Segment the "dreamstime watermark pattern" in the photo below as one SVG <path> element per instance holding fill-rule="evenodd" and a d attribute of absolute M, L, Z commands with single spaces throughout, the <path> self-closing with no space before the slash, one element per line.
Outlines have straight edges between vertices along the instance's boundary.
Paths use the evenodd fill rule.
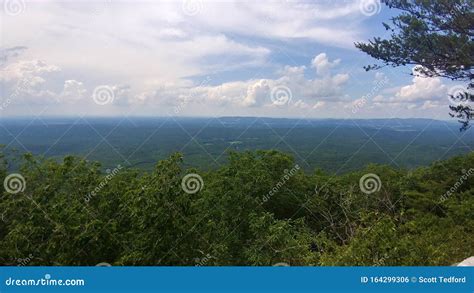
<path fill-rule="evenodd" d="M 183 0 L 182 3 L 182 10 L 185 15 L 190 16 L 194 16 L 198 14 L 203 8 L 203 4 L 202 0 Z"/>
<path fill-rule="evenodd" d="M 17 98 L 19 96 L 24 92 L 26 92 L 31 85 L 30 80 L 26 78 L 22 78 L 24 79 L 19 80 L 12 94 L 5 100 L 0 104 L 0 111 L 4 110 L 12 103 L 13 99 Z"/>
<path fill-rule="evenodd" d="M 465 94 L 473 95 L 474 94 L 472 90 L 473 89 L 469 89 L 463 85 L 457 85 L 450 87 L 448 90 L 448 98 L 450 103 L 454 106 L 466 106 L 469 102 L 469 100 L 464 100 L 459 97 L 466 95 Z"/>
<path fill-rule="evenodd" d="M 193 89 L 191 95 L 187 98 L 183 99 L 178 105 L 174 107 L 174 114 L 178 114 L 186 107 L 190 100 L 192 100 L 193 97 L 195 92 L 196 92 L 200 91 L 198 90 L 206 86 L 210 83 L 211 79 L 208 75 L 197 87 Z"/>
<path fill-rule="evenodd" d="M 97 1 L 93 3 L 96 5 L 92 11 L 91 10 L 92 15 L 93 15 L 97 16 L 102 14 L 106 11 L 108 7 L 112 2 L 111 0 L 100 0 L 102 1 Z"/>
<path fill-rule="evenodd" d="M 5 215 L 6 213 L 6 211 L 3 211 L 0 215 L 0 220 L 5 223 L 7 223 L 8 220 Z"/>
<path fill-rule="evenodd" d="M 196 258 L 194 259 L 196 264 L 194 265 L 197 266 L 205 266 L 212 258 L 212 257 L 208 252 L 204 257 L 200 258 Z"/>
<path fill-rule="evenodd" d="M 269 192 L 261 197 L 256 199 L 258 204 L 260 205 L 265 203 L 269 200 L 270 200 L 272 196 L 280 190 L 286 183 L 290 178 L 296 174 L 299 169 L 300 171 L 300 166 L 296 163 L 295 166 L 289 170 L 287 169 L 284 170 L 284 174 L 280 179 L 273 187 Z"/>
<path fill-rule="evenodd" d="M 380 191 L 382 184 L 382 183 L 378 175 L 373 173 L 367 173 L 360 178 L 359 182 L 359 186 L 361 191 L 366 194 L 372 194 L 372 193 Z"/>
<path fill-rule="evenodd" d="M 453 186 L 440 197 L 439 203 L 442 203 L 446 201 L 452 194 L 456 192 L 463 183 L 466 182 L 471 175 L 474 174 L 474 168 L 470 168 L 469 170 L 462 170 L 463 175 L 459 178 Z"/>
<path fill-rule="evenodd" d="M 114 89 L 110 86 L 104 85 L 102 85 L 95 88 L 92 96 L 95 103 L 99 105 L 104 105 L 108 104 L 113 103 L 115 96 Z"/>
<path fill-rule="evenodd" d="M 319 187 L 317 184 L 314 189 L 314 195 L 316 196 L 320 196 L 324 199 L 328 199 L 328 198 L 330 194 L 330 190 L 325 186 Z M 324 191 L 324 195 L 323 193 Z"/>
<path fill-rule="evenodd" d="M 22 266 L 26 266 L 32 261 L 34 257 L 33 254 L 30 253 L 27 257 L 23 258 L 17 258 L 16 261 L 18 264 L 16 265 L 20 267 Z"/>
<path fill-rule="evenodd" d="M 26 186 L 26 181 L 24 177 L 21 174 L 17 173 L 12 173 L 5 177 L 4 182 L 4 188 L 7 192 L 8 193 L 12 194 L 16 194 L 25 190 Z"/>
<path fill-rule="evenodd" d="M 202 178 L 199 174 L 193 173 L 192 173 L 185 175 L 182 179 L 181 186 L 184 192 L 188 194 L 194 194 L 200 191 L 204 186 L 204 182 Z"/>
<path fill-rule="evenodd" d="M 12 100 L 9 98 L 7 98 L 4 102 L 3 100 L 1 104 L 0 105 L 0 111 L 6 110 L 5 109 L 11 104 Z"/>
<path fill-rule="evenodd" d="M 366 16 L 372 16 L 377 14 L 380 13 L 381 9 L 381 1 L 379 0 L 360 0 L 359 4 L 359 8 L 360 12 Z"/>
<path fill-rule="evenodd" d="M 87 203 L 101 191 L 108 183 L 112 178 L 120 172 L 123 167 L 120 165 L 117 166 L 117 167 L 111 170 L 108 169 L 107 172 L 108 173 L 105 177 L 99 184 L 99 185 L 95 187 L 95 189 L 85 196 L 84 197 L 84 201 Z"/>
<path fill-rule="evenodd" d="M 374 267 L 375 266 L 386 266 L 386 260 L 389 258 L 387 257 L 389 256 L 385 255 L 383 256 L 379 258 L 380 257 L 375 257 L 373 260 Z"/>
<path fill-rule="evenodd" d="M 17 16 L 23 13 L 26 9 L 26 4 L 24 0 L 5 0 L 3 4 L 3 8 L 5 13 L 8 15 L 13 16 Z"/>
<path fill-rule="evenodd" d="M 356 102 L 352 107 L 352 113 L 355 114 L 367 104 L 368 100 L 372 98 L 384 87 L 388 84 L 389 80 L 387 76 L 385 76 L 381 79 L 376 81 L 374 86 L 368 94 L 363 96 L 359 99 Z"/>
<path fill-rule="evenodd" d="M 290 104 L 290 103 L 292 99 L 292 91 L 288 87 L 283 85 L 279 85 L 272 88 L 270 96 L 270 98 L 273 104 L 278 106 L 282 106 L 286 104 Z"/>
<path fill-rule="evenodd" d="M 39 279 L 14 279 L 10 277 L 5 280 L 5 285 L 8 286 L 85 286 L 85 279 L 53 279 L 50 274 L 45 274 L 45 276 Z"/>

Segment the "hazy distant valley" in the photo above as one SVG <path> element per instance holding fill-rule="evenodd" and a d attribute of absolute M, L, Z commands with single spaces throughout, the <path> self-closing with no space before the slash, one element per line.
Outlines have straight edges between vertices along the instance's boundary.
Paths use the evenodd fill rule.
<path fill-rule="evenodd" d="M 238 151 L 264 149 L 276 149 L 293 155 L 298 163 L 308 172 L 321 167 L 325 171 L 343 173 L 361 168 L 370 163 L 389 164 L 397 167 L 408 168 L 428 164 L 434 161 L 448 158 L 454 155 L 467 153 L 474 148 L 474 138 L 472 131 L 460 132 L 458 123 L 424 119 L 385 119 L 351 120 L 330 119 L 318 120 L 241 117 L 199 118 L 168 118 L 52 118 L 39 120 L 5 119 L 1 121 L 0 136 L 0 143 L 6 145 L 7 153 L 11 155 L 10 150 L 15 149 L 20 153 L 30 152 L 36 155 L 58 158 L 71 154 L 102 162 L 104 168 L 112 168 L 118 164 L 148 170 L 152 168 L 158 160 L 163 159 L 175 152 L 184 153 L 184 165 L 206 169 L 215 168 L 226 161 L 226 152 L 233 150 Z"/>

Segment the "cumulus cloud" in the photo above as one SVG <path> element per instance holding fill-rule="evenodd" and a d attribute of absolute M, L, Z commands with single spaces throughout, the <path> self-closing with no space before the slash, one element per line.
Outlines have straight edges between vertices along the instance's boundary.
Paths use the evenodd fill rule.
<path fill-rule="evenodd" d="M 67 103 L 73 103 L 79 101 L 84 98 L 87 91 L 83 83 L 75 80 L 66 80 L 64 83 L 63 91 L 60 93 L 59 98 L 63 101 Z"/>
<path fill-rule="evenodd" d="M 48 64 L 44 61 L 40 60 L 21 60 L 6 65 L 0 72 L 0 86 L 5 94 L 7 96 L 15 103 L 46 104 L 57 101 L 57 96 L 54 91 L 49 88 L 46 84 L 47 78 L 52 74 L 59 72 L 60 68 L 57 66 Z"/>
<path fill-rule="evenodd" d="M 127 94 L 123 95 L 121 103 L 114 103 L 118 105 L 154 107 L 159 106 L 182 108 L 183 105 L 198 104 L 210 107 L 235 107 L 244 108 L 273 107 L 272 90 L 278 87 L 288 88 L 293 101 L 292 107 L 303 109 L 317 109 L 322 107 L 328 102 L 336 102 L 341 100 L 343 96 L 343 88 L 350 78 L 347 73 L 330 74 L 312 79 L 305 77 L 306 66 L 285 66 L 276 72 L 278 78 L 252 79 L 241 81 L 224 82 L 219 84 L 211 84 L 212 80 L 206 79 L 194 84 L 187 82 L 162 84 L 151 90 L 133 93 L 128 89 Z M 327 61 L 332 64 L 336 62 Z"/>
<path fill-rule="evenodd" d="M 85 85 L 80 81 L 69 79 L 63 81 L 57 76 L 61 71 L 60 67 L 46 62 L 42 60 L 19 60 L 8 64 L 0 71 L 0 85 L 13 104 L 30 105 L 41 105 L 45 106 L 53 104 L 62 103 L 66 104 L 75 103 L 83 99 L 87 91 Z M 62 86 L 59 82 L 63 82 Z"/>
<path fill-rule="evenodd" d="M 302 108 L 311 108 L 315 102 L 316 109 L 324 106 L 323 100 L 327 102 L 335 102 L 341 99 L 343 87 L 349 79 L 348 73 L 340 73 L 333 75 L 329 75 L 319 78 L 309 79 L 305 77 L 306 66 L 296 66 L 298 67 L 285 66 L 282 70 L 278 70 L 279 77 L 274 79 L 266 79 L 250 80 L 243 82 L 229 82 L 218 85 L 201 87 L 197 89 L 193 89 L 194 94 L 194 100 L 219 105 L 226 105 L 231 104 L 235 106 L 245 107 L 268 106 L 273 104 L 271 99 L 272 89 L 279 87 L 284 87 L 289 89 L 291 95 L 295 101 L 295 107 Z M 337 63 L 327 61 L 332 64 Z M 172 96 L 177 97 L 176 93 Z"/>
<path fill-rule="evenodd" d="M 31 84 L 36 84 L 44 82 L 43 75 L 54 72 L 60 71 L 59 67 L 54 65 L 50 65 L 45 62 L 41 60 L 22 60 L 15 62 L 8 65 L 0 71 L 0 81 L 9 82 L 13 82 L 21 80 L 29 80 Z"/>
<path fill-rule="evenodd" d="M 336 66 L 340 63 L 341 59 L 337 59 L 332 62 L 330 62 L 326 54 L 327 53 L 322 53 L 314 57 L 314 58 L 311 63 L 311 66 L 314 67 L 319 75 L 325 75 L 329 74 L 330 69 Z"/>
<path fill-rule="evenodd" d="M 143 86 L 154 80 L 176 81 L 190 76 L 203 75 L 213 72 L 231 71 L 239 67 L 265 66 L 273 48 L 258 40 L 265 39 L 296 42 L 304 40 L 325 45 L 353 48 L 353 42 L 361 39 L 361 28 L 348 22 L 356 24 L 361 16 L 357 3 L 336 3 L 297 1 L 263 1 L 259 2 L 231 1 L 203 1 L 191 18 L 180 1 L 139 2 L 132 5 L 128 2 L 93 3 L 89 1 L 78 1 L 65 4 L 61 2 L 44 1 L 40 3 L 31 2 L 28 6 L 28 17 L 7 17 L 2 20 L 2 25 L 9 28 L 2 33 L 2 45 L 12 48 L 21 44 L 28 44 L 30 54 L 62 67 L 90 73 L 89 77 L 99 79 L 112 72 L 117 84 L 126 83 L 135 86 Z M 340 22 L 341 17 L 347 17 L 344 23 Z M 54 51 L 49 45 L 54 43 Z"/>
<path fill-rule="evenodd" d="M 112 102 L 118 105 L 129 105 L 132 98 L 132 94 L 130 86 L 126 85 L 113 85 L 115 86 L 111 86 L 111 88 L 113 92 L 113 100 Z"/>
<path fill-rule="evenodd" d="M 262 104 L 268 96 L 269 91 L 271 90 L 268 81 L 262 79 L 252 84 L 247 87 L 247 93 L 245 97 L 243 98 L 242 105 L 246 107 L 249 106 L 258 106 Z"/>
<path fill-rule="evenodd" d="M 92 113 L 91 106 L 101 114 L 127 113 L 131 109 L 137 110 L 134 114 L 162 115 L 171 108 L 180 113 L 210 115 L 221 109 L 226 109 L 232 114 L 262 113 L 266 115 L 286 115 L 283 109 L 272 104 L 271 93 L 275 87 L 287 87 L 291 92 L 292 99 L 285 111 L 291 111 L 324 109 L 323 114 L 333 106 L 336 111 L 341 109 L 340 103 L 350 104 L 353 98 L 364 96 L 375 103 L 434 109 L 438 99 L 447 91 L 440 79 L 426 79 L 414 77 L 411 84 L 397 88 L 393 93 L 377 92 L 369 97 L 365 88 L 373 87 L 371 78 L 361 76 L 348 91 L 346 87 L 350 77 L 348 69 L 342 69 L 341 63 L 352 70 L 359 65 L 344 56 L 352 56 L 353 43 L 372 35 L 363 22 L 368 18 L 361 14 L 358 1 L 199 1 L 201 5 L 190 15 L 179 1 L 138 2 L 132 5 L 128 2 L 115 1 L 95 4 L 87 1 L 28 3 L 28 13 L 20 16 L 2 18 L 3 31 L 0 52 L 0 86 L 3 94 L 16 97 L 17 102 L 42 105 L 54 103 L 58 104 L 56 113 L 63 114 L 61 104 L 74 105 L 73 110 L 82 106 L 86 114 Z M 114 99 L 107 107 L 96 107 L 91 96 L 98 85 L 111 87 Z M 303 48 L 312 48 L 322 53 L 312 56 Z M 383 73 L 375 73 L 375 80 L 385 80 Z M 203 76 L 211 76 L 217 80 L 202 82 Z M 7 109 L 15 114 L 21 113 L 22 107 L 16 113 L 13 106 Z"/>
<path fill-rule="evenodd" d="M 374 105 L 379 106 L 387 105 L 401 107 L 412 110 L 413 109 L 421 109 L 426 110 L 438 108 L 442 105 L 446 105 L 447 87 L 439 77 L 426 77 L 417 75 L 416 69 L 417 65 L 411 69 L 414 76 L 410 84 L 389 90 L 389 91 L 394 90 L 392 95 L 379 94 L 372 98 L 371 101 Z M 379 79 L 383 77 L 382 75 L 378 75 Z"/>
<path fill-rule="evenodd" d="M 443 84 L 441 79 L 437 77 L 432 78 L 430 77 L 424 77 L 416 75 L 416 66 L 411 70 L 415 76 L 412 80 L 412 84 L 405 86 L 401 87 L 399 91 L 397 92 L 393 101 L 398 102 L 419 102 L 429 100 L 435 100 L 446 97 L 447 90 L 446 86 Z"/>

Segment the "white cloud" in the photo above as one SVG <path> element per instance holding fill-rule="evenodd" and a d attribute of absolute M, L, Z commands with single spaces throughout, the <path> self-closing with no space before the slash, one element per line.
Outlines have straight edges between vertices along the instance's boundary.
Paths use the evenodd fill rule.
<path fill-rule="evenodd" d="M 190 22 L 209 31 L 226 31 L 231 33 L 263 38 L 295 40 L 300 39 L 306 39 L 329 45 L 333 45 L 348 48 L 353 48 L 353 42 L 360 39 L 358 26 L 349 24 L 358 22 L 357 17 L 361 17 L 357 3 L 305 1 L 256 1 L 250 2 L 240 1 L 210 2 L 204 1 L 202 10 L 192 18 L 183 18 L 184 23 Z M 344 16 L 345 22 L 340 21 Z"/>
<path fill-rule="evenodd" d="M 47 83 L 47 78 L 62 70 L 57 66 L 48 64 L 41 60 L 22 60 L 5 65 L 0 71 L 0 86 L 5 96 L 8 96 L 12 101 L 12 103 L 27 103 L 39 105 L 52 103 L 57 101 L 57 95 L 53 90 L 52 91 Z"/>
<path fill-rule="evenodd" d="M 300 99 L 301 100 L 297 100 L 293 105 L 294 107 L 304 109 L 308 108 L 310 106 L 307 103 Z"/>
<path fill-rule="evenodd" d="M 262 104 L 268 97 L 268 94 L 271 90 L 269 85 L 267 81 L 265 80 L 260 80 L 255 83 L 247 87 L 247 94 L 244 98 L 242 102 L 242 105 L 247 107 L 248 106 L 258 106 Z"/>
<path fill-rule="evenodd" d="M 280 77 L 275 79 L 268 79 L 250 80 L 243 82 L 230 82 L 215 86 L 200 87 L 199 91 L 200 100 L 209 103 L 214 103 L 222 105 L 232 104 L 236 106 L 241 106 L 245 107 L 266 105 L 268 106 L 272 104 L 271 97 L 271 89 L 280 86 L 286 87 L 291 91 L 291 95 L 295 100 L 296 107 L 304 108 L 311 104 L 316 100 L 323 100 L 331 102 L 339 101 L 342 94 L 342 89 L 349 79 L 349 75 L 345 74 L 327 75 L 321 78 L 307 79 L 304 74 L 306 67 L 302 66 L 297 67 L 285 66 L 283 70 L 279 70 Z M 319 103 L 317 107 L 322 107 L 325 103 Z"/>
<path fill-rule="evenodd" d="M 435 77 L 434 78 L 418 76 L 414 76 L 411 85 L 404 86 L 397 92 L 393 101 L 398 102 L 420 102 L 428 100 L 437 100 L 445 97 L 447 93 L 447 88 L 442 82 L 441 78 Z M 415 67 L 412 69 L 413 74 L 416 74 Z"/>
<path fill-rule="evenodd" d="M 45 62 L 41 60 L 22 60 L 6 65 L 0 72 L 0 81 L 9 82 L 17 82 L 21 80 L 27 80 L 32 85 L 36 85 L 44 82 L 42 76 L 49 73 L 61 71 L 58 66 L 50 65 Z"/>
<path fill-rule="evenodd" d="M 311 61 L 311 63 L 312 67 L 316 68 L 317 73 L 320 75 L 325 75 L 329 74 L 330 69 L 336 66 L 340 63 L 341 59 L 337 59 L 332 62 L 331 63 L 327 57 L 326 53 L 322 53 L 318 55 Z"/>
<path fill-rule="evenodd" d="M 411 84 L 390 89 L 385 92 L 393 92 L 393 94 L 388 96 L 382 95 L 377 95 L 370 101 L 376 106 L 389 105 L 393 107 L 400 107 L 411 110 L 416 109 L 420 109 L 425 110 L 434 109 L 447 104 L 447 87 L 439 77 L 427 77 L 416 75 L 416 66 L 411 69 L 414 76 Z M 384 78 L 384 76 L 379 74 L 378 79 Z"/>
<path fill-rule="evenodd" d="M 429 101 L 425 101 L 421 107 L 421 109 L 426 109 L 424 110 L 429 109 L 436 108 L 440 107 L 440 106 L 439 102 L 435 101 L 431 101 L 427 100 Z"/>
<path fill-rule="evenodd" d="M 385 100 L 384 96 L 382 95 L 377 95 L 371 100 L 374 102 L 382 102 L 382 104 Z"/>
<path fill-rule="evenodd" d="M 61 92 L 59 96 L 60 100 L 69 103 L 73 103 L 79 101 L 84 98 L 87 91 L 85 88 L 83 83 L 75 80 L 66 80 L 64 83 L 64 87 L 62 92 Z"/>
<path fill-rule="evenodd" d="M 184 105 L 203 105 L 209 108 L 216 107 L 234 107 L 241 108 L 272 107 L 271 93 L 273 88 L 283 86 L 289 89 L 294 100 L 293 106 L 297 108 L 309 108 L 313 105 L 314 109 L 321 108 L 328 102 L 335 102 L 341 100 L 343 95 L 343 88 L 349 79 L 349 75 L 345 73 L 340 73 L 333 75 L 327 75 L 323 77 L 310 79 L 305 77 L 306 66 L 285 66 L 281 70 L 277 70 L 278 78 L 254 79 L 243 81 L 226 82 L 211 86 L 208 79 L 195 84 L 185 83 L 170 83 L 158 86 L 154 89 L 139 93 L 126 95 L 127 103 L 120 103 L 129 106 L 162 107 L 162 106 L 180 108 Z"/>
<path fill-rule="evenodd" d="M 7 28 L 2 35 L 2 46 L 11 47 L 22 45 L 28 46 L 29 55 L 38 56 L 64 68 L 91 72 L 97 79 L 113 72 L 114 83 L 134 83 L 140 86 L 151 80 L 175 81 L 189 76 L 206 74 L 210 71 L 232 70 L 232 65 L 251 66 L 262 65 L 270 53 L 270 49 L 251 41 L 246 41 L 241 38 L 230 37 L 236 35 L 248 37 L 268 38 L 278 40 L 295 40 L 306 39 L 324 44 L 342 46 L 353 48 L 353 42 L 360 39 L 358 27 L 339 23 L 340 17 L 351 16 L 356 17 L 360 14 L 356 5 L 344 3 L 327 5 L 323 3 L 288 1 L 252 2 L 230 1 L 220 2 L 203 0 L 202 7 L 197 14 L 191 17 L 184 12 L 181 1 L 144 2 L 134 3 L 113 1 L 106 4 L 96 4 L 89 2 L 71 2 L 66 4 L 59 2 L 28 3 L 28 12 L 16 17 L 2 17 L 2 24 Z M 236 56 L 240 59 L 230 64 L 225 61 L 230 56 Z M 223 56 L 223 58 L 213 58 L 211 64 L 206 66 L 206 57 Z M 358 21 L 352 18 L 345 21 Z"/>
<path fill-rule="evenodd" d="M 319 101 L 314 104 L 313 109 L 318 109 L 323 108 L 326 104 L 327 103 L 323 101 Z"/>
<path fill-rule="evenodd" d="M 162 115 L 171 109 L 179 108 L 179 113 L 187 115 L 213 115 L 217 111 L 225 110 L 234 115 L 252 113 L 268 115 L 295 115 L 293 111 L 323 109 L 322 114 L 334 115 L 346 104 L 350 106 L 353 98 L 364 96 L 374 103 L 394 106 L 433 109 L 446 90 L 440 79 L 413 78 L 412 83 L 389 92 L 384 90 L 368 96 L 364 88 L 373 88 L 371 77 L 361 75 L 347 90 L 350 76 L 348 70 L 361 65 L 344 56 L 357 53 L 352 43 L 365 39 L 373 33 L 362 21 L 368 19 L 359 11 L 359 1 L 203 1 L 194 15 L 190 15 L 182 8 L 182 1 L 140 1 L 136 2 L 108 1 L 93 3 L 89 1 L 55 2 L 29 2 L 25 12 L 15 17 L 1 15 L 3 27 L 0 54 L 0 87 L 5 96 L 17 93 L 16 102 L 57 107 L 50 113 L 63 114 L 62 102 L 73 112 L 78 109 L 87 114 L 112 115 L 136 110 L 135 114 Z M 106 107 L 96 107 L 91 98 L 94 88 L 99 85 L 108 85 L 113 89 L 114 102 Z M 291 90 L 292 100 L 288 107 L 273 107 L 270 97 L 272 89 L 283 85 Z M 19 106 L 17 111 L 13 105 L 1 114 L 25 114 Z M 311 60 L 308 50 L 331 52 L 318 54 Z M 198 80 L 210 75 L 217 80 L 202 83 Z M 377 72 L 374 80 L 385 80 L 384 74 Z M 300 64 L 303 57 L 307 64 Z"/>

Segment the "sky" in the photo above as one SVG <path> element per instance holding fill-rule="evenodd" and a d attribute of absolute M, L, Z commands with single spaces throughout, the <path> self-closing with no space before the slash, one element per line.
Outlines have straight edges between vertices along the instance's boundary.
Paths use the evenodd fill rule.
<path fill-rule="evenodd" d="M 389 37 L 381 24 L 400 12 L 390 9 L 376 0 L 307 1 L 285 0 L 261 1 L 213 1 L 195 0 L 173 1 L 43 1 L 3 0 L 0 15 L 0 88 L 1 92 L 0 117 L 93 116 L 246 116 L 314 118 L 420 118 L 449 119 L 449 94 L 464 89 L 463 85 L 443 79 L 412 76 L 413 67 L 389 68 L 366 72 L 362 66 L 378 62 L 354 47 L 354 42 L 366 41 L 375 36 Z"/>

